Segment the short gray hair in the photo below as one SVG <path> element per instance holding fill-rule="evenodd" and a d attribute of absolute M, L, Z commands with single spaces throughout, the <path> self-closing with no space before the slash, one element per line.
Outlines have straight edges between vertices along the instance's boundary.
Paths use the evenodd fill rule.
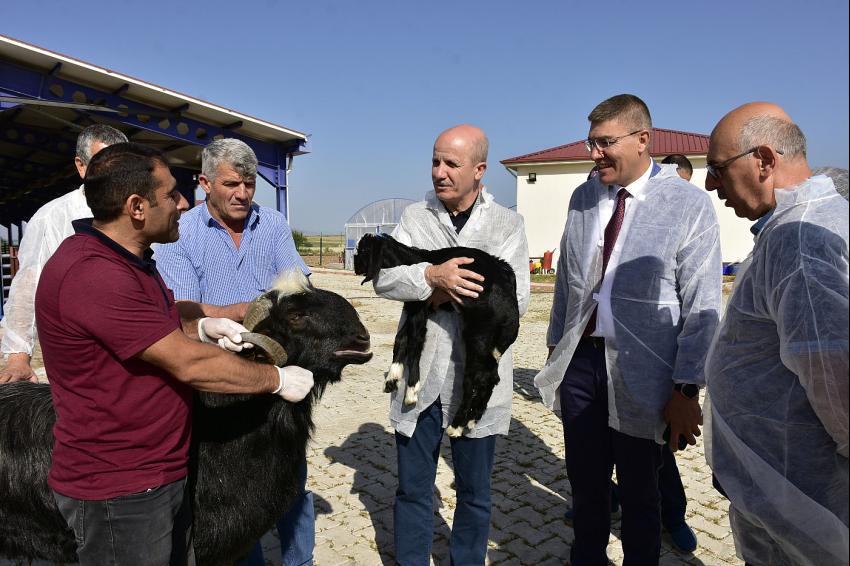
<path fill-rule="evenodd" d="M 482 133 L 479 139 L 474 141 L 472 147 L 472 156 L 474 164 L 485 162 L 487 161 L 489 146 L 488 138 Z"/>
<path fill-rule="evenodd" d="M 224 138 L 212 142 L 203 149 L 202 156 L 202 173 L 211 183 L 215 178 L 218 167 L 225 162 L 244 178 L 253 178 L 257 177 L 258 161 L 254 152 L 245 142 L 234 138 Z"/>
<path fill-rule="evenodd" d="M 806 157 L 806 138 L 800 128 L 793 122 L 772 116 L 761 115 L 750 118 L 744 123 L 739 134 L 738 144 L 739 150 L 744 151 L 762 145 L 769 145 L 783 155 L 788 160 L 799 156 Z"/>
<path fill-rule="evenodd" d="M 91 146 L 96 142 L 100 142 L 107 146 L 128 142 L 128 139 L 124 133 L 111 126 L 103 124 L 94 124 L 85 128 L 77 137 L 76 152 L 76 157 L 79 158 L 83 165 L 87 166 L 92 157 Z"/>

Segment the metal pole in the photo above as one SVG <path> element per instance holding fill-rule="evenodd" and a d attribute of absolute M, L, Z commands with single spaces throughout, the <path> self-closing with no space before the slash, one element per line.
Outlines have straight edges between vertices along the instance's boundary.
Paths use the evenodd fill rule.
<path fill-rule="evenodd" d="M 320 268 L 323 264 L 323 235 L 320 231 L 320 243 L 319 241 L 320 249 Z"/>

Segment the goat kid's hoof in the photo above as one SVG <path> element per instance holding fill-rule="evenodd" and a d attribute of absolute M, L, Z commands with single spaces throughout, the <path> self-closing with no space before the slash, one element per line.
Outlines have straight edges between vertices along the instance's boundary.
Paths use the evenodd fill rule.
<path fill-rule="evenodd" d="M 408 385 L 405 394 L 404 405 L 416 405 L 418 398 L 418 392 L 421 387 L 421 382 L 418 382 L 413 386 Z"/>
<path fill-rule="evenodd" d="M 463 427 L 461 427 L 449 426 L 447 429 L 447 433 L 449 437 L 456 438 L 462 436 L 463 431 Z"/>
<path fill-rule="evenodd" d="M 384 392 L 389 393 L 398 390 L 398 384 L 403 376 L 404 368 L 403 364 L 399 363 L 392 363 L 385 379 L 385 383 Z"/>

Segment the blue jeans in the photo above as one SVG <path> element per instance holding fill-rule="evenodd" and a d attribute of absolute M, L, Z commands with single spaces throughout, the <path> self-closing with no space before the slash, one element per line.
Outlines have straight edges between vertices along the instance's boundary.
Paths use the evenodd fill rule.
<path fill-rule="evenodd" d="M 305 461 L 301 470 L 302 476 L 302 494 L 285 513 L 281 516 L 276 525 L 280 539 L 281 549 L 281 566 L 301 566 L 313 564 L 313 552 L 315 545 L 315 516 L 312 492 L 306 490 L 307 466 Z M 261 543 L 258 541 L 247 556 L 236 563 L 236 566 L 266 566 Z"/>
<path fill-rule="evenodd" d="M 184 497 L 186 479 L 183 479 L 142 492 L 105 500 L 78 500 L 54 492 L 54 498 L 61 514 L 69 526 L 74 532 L 80 566 L 160 566 L 167 564 L 174 566 L 193 566 L 195 561 L 192 539 L 192 518 L 190 497 Z"/>
<path fill-rule="evenodd" d="M 396 433 L 399 486 L 396 493 L 394 509 L 394 534 L 396 563 L 403 566 L 428 566 L 433 536 L 434 514 L 433 504 L 435 480 L 443 431 L 441 402 L 438 400 L 420 414 L 412 438 Z M 451 438 L 451 443 L 457 500 L 450 543 L 451 565 L 456 566 L 481 566 L 485 563 L 491 512 L 491 496 L 490 483 L 495 451 L 495 435 L 482 438 Z"/>

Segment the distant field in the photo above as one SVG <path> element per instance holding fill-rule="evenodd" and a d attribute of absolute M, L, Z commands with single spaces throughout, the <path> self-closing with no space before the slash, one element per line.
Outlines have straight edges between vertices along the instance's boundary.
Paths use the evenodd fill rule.
<path fill-rule="evenodd" d="M 344 252 L 345 242 L 345 236 L 342 234 L 305 235 L 305 243 L 299 247 L 299 251 L 305 251 L 310 250 L 318 254 L 321 241 L 321 247 L 325 252 L 340 253 Z"/>
<path fill-rule="evenodd" d="M 345 236 L 342 234 L 332 234 L 310 235 L 305 234 L 303 243 L 297 246 L 298 251 L 308 266 L 314 267 L 321 266 L 325 266 L 331 263 L 342 263 L 345 244 Z"/>

